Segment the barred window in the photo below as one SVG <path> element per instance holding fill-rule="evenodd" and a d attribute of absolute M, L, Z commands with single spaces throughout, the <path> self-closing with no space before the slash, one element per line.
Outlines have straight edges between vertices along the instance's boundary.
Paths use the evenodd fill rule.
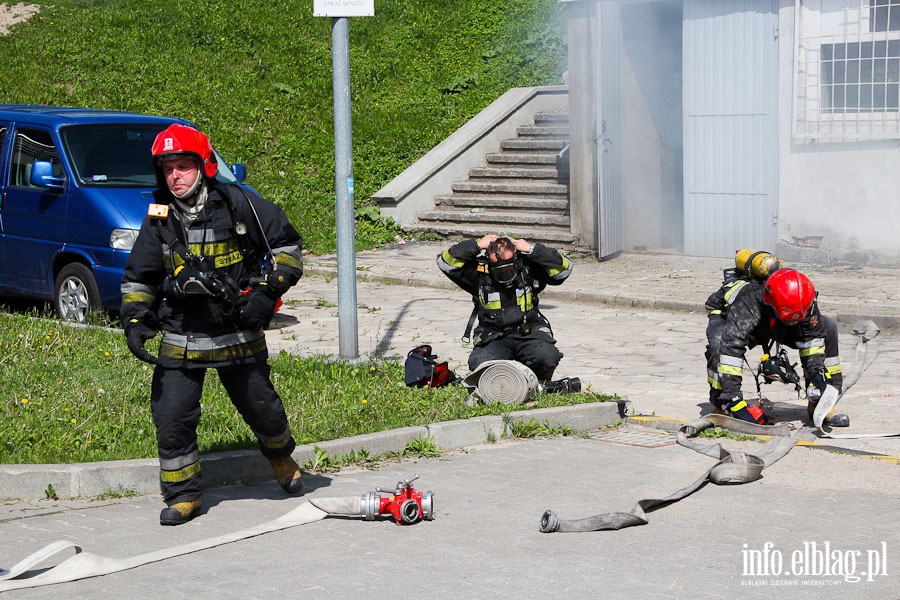
<path fill-rule="evenodd" d="M 795 81 L 794 137 L 833 140 L 900 139 L 900 0 L 801 0 L 796 16 L 800 24 L 797 42 L 797 65 Z"/>

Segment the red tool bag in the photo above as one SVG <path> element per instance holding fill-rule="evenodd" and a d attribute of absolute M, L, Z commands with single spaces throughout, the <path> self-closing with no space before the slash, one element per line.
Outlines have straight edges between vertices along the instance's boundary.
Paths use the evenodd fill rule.
<path fill-rule="evenodd" d="M 405 365 L 405 382 L 407 386 L 422 387 L 426 385 L 433 387 L 441 387 L 458 380 L 456 373 L 449 369 L 447 361 L 438 363 L 435 359 L 439 358 L 432 354 L 432 347 L 428 345 L 422 345 L 415 348 L 408 353 Z"/>

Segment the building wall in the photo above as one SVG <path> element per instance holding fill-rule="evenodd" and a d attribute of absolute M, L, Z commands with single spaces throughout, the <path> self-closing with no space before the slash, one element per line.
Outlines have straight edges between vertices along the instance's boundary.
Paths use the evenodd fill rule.
<path fill-rule="evenodd" d="M 795 81 L 795 6 L 793 0 L 781 0 L 779 7 L 779 30 L 780 98 L 779 123 L 780 137 L 778 252 L 786 260 L 805 260 L 829 264 L 896 265 L 900 250 L 900 140 L 860 141 L 824 141 L 793 136 Z M 830 18 L 827 14 L 823 21 L 827 23 Z"/>

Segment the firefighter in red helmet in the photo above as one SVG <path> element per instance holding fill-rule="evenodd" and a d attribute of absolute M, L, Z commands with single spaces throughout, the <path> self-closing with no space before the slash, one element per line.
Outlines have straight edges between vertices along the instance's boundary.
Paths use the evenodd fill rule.
<path fill-rule="evenodd" d="M 758 345 L 768 349 L 776 344 L 799 350 L 808 401 L 808 413 L 811 419 L 818 401 L 829 384 L 840 392 L 842 388 L 842 375 L 839 355 L 837 326 L 833 320 L 821 314 L 816 301 L 817 293 L 810 279 L 795 269 L 778 269 L 766 278 L 749 280 L 722 314 L 709 317 L 722 319 L 715 334 L 710 336 L 707 354 L 710 366 L 711 401 L 716 411 L 759 424 L 768 424 L 768 415 L 753 401 L 745 400 L 741 391 L 742 373 L 746 351 Z M 828 425 L 841 427 L 849 426 L 849 416 L 831 411 L 825 420 Z"/>
<path fill-rule="evenodd" d="M 292 494 L 302 491 L 301 469 L 290 455 L 296 446 L 283 405 L 271 381 L 264 330 L 272 318 L 280 296 L 302 276 L 302 239 L 279 207 L 246 188 L 217 180 L 217 158 L 206 135 L 191 127 L 174 123 L 158 135 L 151 150 L 159 187 L 128 259 L 121 284 L 122 300 L 120 314 L 130 351 L 138 358 L 155 365 L 150 392 L 151 410 L 157 433 L 162 495 L 167 506 L 160 514 L 161 525 L 179 525 L 200 514 L 202 485 L 197 432 L 201 411 L 200 403 L 206 370 L 214 367 L 231 400 L 257 438 L 261 452 L 269 461 L 282 488 Z M 146 351 L 145 343 L 161 332 L 158 356 Z"/>

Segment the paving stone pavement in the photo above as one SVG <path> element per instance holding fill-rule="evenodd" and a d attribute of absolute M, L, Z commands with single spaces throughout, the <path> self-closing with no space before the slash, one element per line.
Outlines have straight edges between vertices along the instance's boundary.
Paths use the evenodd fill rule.
<path fill-rule="evenodd" d="M 10 598 L 122 598 L 156 598 L 173 595 L 191 598 L 353 597 L 385 594 L 464 598 L 567 598 L 592 596 L 634 598 L 897 598 L 900 587 L 900 479 L 890 457 L 898 454 L 898 439 L 830 440 L 817 438 L 804 424 L 805 405 L 788 389 L 765 390 L 797 437 L 814 445 L 796 448 L 753 483 L 733 486 L 707 485 L 688 498 L 649 514 L 649 524 L 616 532 L 542 534 L 537 530 L 542 511 L 552 509 L 565 519 L 613 511 L 629 511 L 639 499 L 664 497 L 699 478 L 715 461 L 672 443 L 639 445 L 642 434 L 667 434 L 627 424 L 637 438 L 605 441 L 602 436 L 506 441 L 451 451 L 438 458 L 382 464 L 375 469 L 307 476 L 308 497 L 355 496 L 418 472 L 417 490 L 434 490 L 436 520 L 403 527 L 384 521 L 334 518 L 93 579 L 1 594 Z M 694 419 L 706 409 L 703 300 L 717 285 L 724 261 L 660 255 L 625 255 L 604 263 L 578 256 L 571 280 L 544 293 L 542 305 L 565 355 L 556 376 L 577 376 L 593 390 L 628 397 L 632 414 L 657 418 L 630 422 L 661 425 Z M 214 488 L 206 493 L 202 518 L 175 529 L 158 526 L 158 495 L 95 501 L 7 501 L 0 504 L 0 570 L 57 539 L 73 540 L 91 552 L 111 557 L 129 556 L 207 538 L 276 518 L 303 502 L 303 498 L 286 498 L 275 483 Z M 357 255 L 359 353 L 371 358 L 402 357 L 415 345 L 426 343 L 463 373 L 469 349 L 459 339 L 470 311 L 470 301 L 437 273 L 433 260 L 442 245 L 414 244 Z M 810 275 L 841 324 L 841 353 L 846 364 L 853 358 L 852 320 L 865 316 L 887 324 L 878 339 L 879 356 L 841 403 L 856 432 L 900 431 L 896 408 L 900 385 L 894 375 L 900 352 L 892 315 L 900 315 L 900 271 L 832 267 Z M 337 289 L 333 257 L 308 257 L 307 275 L 286 297 L 286 308 L 267 335 L 272 348 L 303 354 L 338 354 Z M 753 452 L 760 443 L 725 440 L 725 446 Z M 745 374 L 745 389 L 752 389 L 752 378 Z M 828 575 L 820 563 L 830 556 Z M 875 459 L 850 454 L 872 452 Z"/>

